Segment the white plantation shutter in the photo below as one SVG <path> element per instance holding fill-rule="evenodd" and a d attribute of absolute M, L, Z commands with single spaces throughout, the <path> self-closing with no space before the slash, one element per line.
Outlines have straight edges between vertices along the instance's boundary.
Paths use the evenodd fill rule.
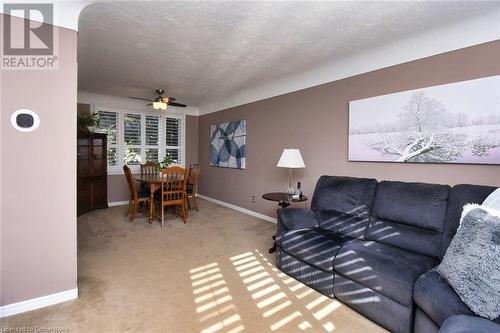
<path fill-rule="evenodd" d="M 109 166 L 116 166 L 118 161 L 117 149 L 118 139 L 118 113 L 109 111 L 98 111 L 99 119 L 99 129 L 107 131 L 107 157 Z"/>
<path fill-rule="evenodd" d="M 137 114 L 125 114 L 124 119 L 124 152 L 123 156 L 125 164 L 130 165 L 137 165 L 142 163 L 141 147 L 142 137 L 142 126 L 141 115 Z"/>
<path fill-rule="evenodd" d="M 174 161 L 173 163 L 178 165 L 182 164 L 182 119 L 179 117 L 173 117 L 167 116 L 165 119 L 165 153 L 171 155 Z"/>
<path fill-rule="evenodd" d="M 141 113 L 109 108 L 102 106 L 95 106 L 100 118 L 99 128 L 108 133 L 108 171 L 112 174 L 121 173 L 124 164 L 129 165 L 134 173 L 140 172 L 139 165 L 148 161 L 162 161 L 166 154 L 170 154 L 174 160 L 176 165 L 183 165 L 184 152 L 185 116 L 171 113 L 145 112 Z"/>
<path fill-rule="evenodd" d="M 146 115 L 145 120 L 145 161 L 159 161 L 159 155 L 160 133 L 159 131 L 160 127 L 160 117 L 156 116 Z"/>

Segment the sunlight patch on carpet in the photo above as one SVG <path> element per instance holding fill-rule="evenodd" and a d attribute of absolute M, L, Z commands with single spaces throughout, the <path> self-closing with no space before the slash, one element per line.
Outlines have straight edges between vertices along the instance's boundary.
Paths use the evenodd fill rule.
<path fill-rule="evenodd" d="M 194 303 L 196 306 L 196 312 L 200 315 L 199 320 L 205 326 L 199 333 L 216 333 L 221 332 L 238 333 L 244 331 L 245 327 L 241 323 L 242 319 L 233 303 L 233 298 L 230 294 L 230 292 L 218 263 L 211 263 L 211 264 L 200 266 L 189 270 L 191 283 L 193 290 Z"/>

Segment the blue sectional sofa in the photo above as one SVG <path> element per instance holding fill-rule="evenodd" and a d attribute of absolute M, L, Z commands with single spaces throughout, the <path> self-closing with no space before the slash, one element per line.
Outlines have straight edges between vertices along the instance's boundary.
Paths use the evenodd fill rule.
<path fill-rule="evenodd" d="M 446 319 L 454 315 L 474 315 L 435 270 L 457 230 L 463 205 L 467 203 L 480 203 L 496 188 L 492 187 L 469 185 L 458 185 L 452 188 L 446 185 L 386 181 L 378 182 L 374 179 L 330 176 L 322 176 L 317 183 L 311 204 L 311 209 L 289 208 L 279 209 L 276 239 L 277 244 L 276 259 L 277 265 L 282 271 L 327 296 L 336 298 L 392 332 L 436 332 Z"/>

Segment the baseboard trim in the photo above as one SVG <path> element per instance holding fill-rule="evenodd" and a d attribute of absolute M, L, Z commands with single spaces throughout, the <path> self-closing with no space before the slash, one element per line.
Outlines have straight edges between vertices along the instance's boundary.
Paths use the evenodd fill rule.
<path fill-rule="evenodd" d="M 6 317 L 25 312 L 34 310 L 48 306 L 53 305 L 78 298 L 78 288 L 48 295 L 19 302 L 6 305 L 0 307 L 0 318 Z"/>
<path fill-rule="evenodd" d="M 196 194 L 196 196 L 200 198 L 226 207 L 243 213 L 272 223 L 277 223 L 277 219 L 251 210 L 234 205 L 229 203 L 212 198 L 201 194 Z M 108 202 L 108 207 L 127 205 L 130 201 L 117 201 L 115 202 Z"/>
<path fill-rule="evenodd" d="M 229 203 L 212 198 L 201 194 L 197 194 L 197 197 L 220 205 L 240 212 L 272 223 L 277 223 L 277 219 L 251 210 L 234 205 Z"/>
<path fill-rule="evenodd" d="M 128 201 L 118 201 L 114 202 L 108 202 L 108 207 L 118 206 L 125 205 L 126 205 L 130 202 Z"/>

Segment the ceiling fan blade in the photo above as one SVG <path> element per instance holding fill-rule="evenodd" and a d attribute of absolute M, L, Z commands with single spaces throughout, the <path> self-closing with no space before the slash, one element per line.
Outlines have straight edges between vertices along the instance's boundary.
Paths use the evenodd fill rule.
<path fill-rule="evenodd" d="M 130 97 L 130 96 L 127 98 L 133 99 L 142 100 L 151 102 L 151 99 L 142 98 L 138 97 Z"/>
<path fill-rule="evenodd" d="M 153 104 L 154 103 L 150 103 L 145 106 L 152 106 Z"/>
<path fill-rule="evenodd" d="M 169 97 L 171 96 L 168 97 L 169 101 L 173 102 L 177 100 L 176 99 L 175 97 Z"/>
<path fill-rule="evenodd" d="M 170 102 L 170 100 L 167 104 L 171 106 L 182 107 L 186 107 L 186 105 L 184 104 L 174 102 Z"/>

